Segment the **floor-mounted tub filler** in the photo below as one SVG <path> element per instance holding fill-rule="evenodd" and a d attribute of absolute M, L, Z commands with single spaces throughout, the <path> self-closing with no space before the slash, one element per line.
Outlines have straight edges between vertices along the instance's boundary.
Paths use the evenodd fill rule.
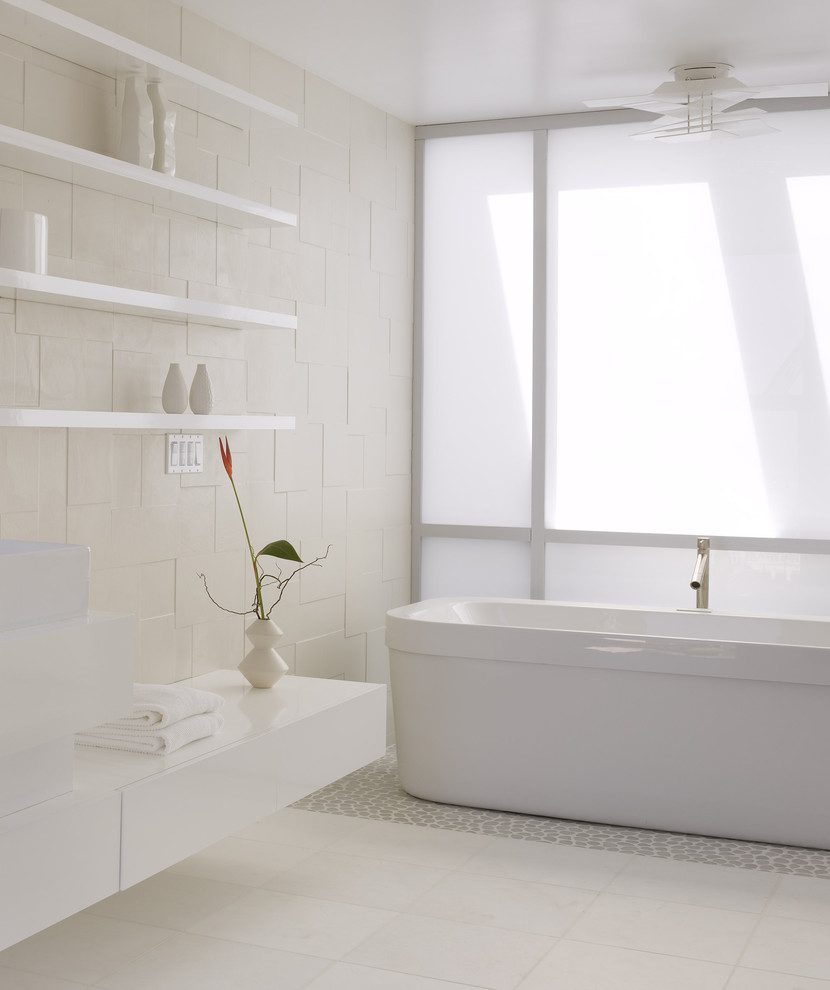
<path fill-rule="evenodd" d="M 431 600 L 392 610 L 386 616 L 400 780 L 405 791 L 438 802 L 569 819 L 830 849 L 830 619 L 741 615 L 532 601 L 469 598 Z"/>

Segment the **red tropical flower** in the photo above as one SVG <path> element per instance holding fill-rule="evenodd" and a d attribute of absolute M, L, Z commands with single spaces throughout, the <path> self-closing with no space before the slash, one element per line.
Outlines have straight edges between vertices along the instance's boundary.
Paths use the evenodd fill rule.
<path fill-rule="evenodd" d="M 221 437 L 219 438 L 220 450 L 224 466 L 227 474 L 232 480 L 232 458 L 228 442 L 227 435 L 225 438 L 224 448 L 223 446 Z"/>

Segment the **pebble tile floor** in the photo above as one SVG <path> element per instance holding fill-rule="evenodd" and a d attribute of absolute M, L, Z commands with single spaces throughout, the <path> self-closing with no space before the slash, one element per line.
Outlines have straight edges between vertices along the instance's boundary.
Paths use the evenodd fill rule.
<path fill-rule="evenodd" d="M 0 990 L 498 990 L 830 990 L 830 853 L 569 822 L 431 804 L 406 796 L 396 783 L 394 751 L 382 760 L 150 878 L 0 953 Z"/>

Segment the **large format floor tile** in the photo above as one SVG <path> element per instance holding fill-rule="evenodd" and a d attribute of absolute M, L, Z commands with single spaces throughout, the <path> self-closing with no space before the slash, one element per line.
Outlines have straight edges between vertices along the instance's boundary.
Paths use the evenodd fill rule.
<path fill-rule="evenodd" d="M 170 936 L 169 930 L 144 924 L 139 924 L 81 912 L 3 951 L 0 955 L 0 965 L 37 974 L 76 982 L 84 985 L 96 983 Z"/>
<path fill-rule="evenodd" d="M 758 920 L 755 914 L 613 894 L 601 894 L 571 928 L 567 936 L 575 940 L 729 964 L 736 964 Z"/>
<path fill-rule="evenodd" d="M 336 960 L 362 942 L 394 916 L 393 912 L 274 891 L 254 890 L 191 927 L 190 931 L 199 934 Z"/>
<path fill-rule="evenodd" d="M 323 849 L 311 859 L 281 873 L 265 886 L 269 889 L 284 891 L 313 897 L 393 910 L 403 910 L 446 876 L 446 871 L 414 864 L 335 853 Z"/>
<path fill-rule="evenodd" d="M 680 902 L 702 906 L 754 912 L 762 911 L 776 889 L 779 879 L 775 873 L 752 870 L 739 870 L 729 867 L 637 856 L 606 886 L 606 892 Z M 822 883 L 811 878 L 788 878 L 800 880 L 806 879 L 813 883 Z"/>
<path fill-rule="evenodd" d="M 499 877 L 452 873 L 416 900 L 409 909 L 411 913 L 555 937 L 561 936 L 592 902 L 597 894 L 591 891 Z"/>
<path fill-rule="evenodd" d="M 345 961 L 358 963 L 383 969 L 463 983 L 492 990 L 512 990 L 554 944 L 554 940 L 541 936 L 458 922 L 401 914 L 391 921 L 345 957 Z"/>
<path fill-rule="evenodd" d="M 492 844 L 494 840 L 487 836 L 394 823 L 369 822 L 328 846 L 330 851 L 409 863 L 441 869 L 452 869 L 460 867 L 476 853 Z"/>
<path fill-rule="evenodd" d="M 193 935 L 176 934 L 100 981 L 96 986 L 107 990 L 220 990 L 299 990 L 330 965 L 328 960 L 307 955 L 293 954 L 274 949 Z"/>
<path fill-rule="evenodd" d="M 830 925 L 790 918 L 763 917 L 740 961 L 742 966 L 826 980 L 830 980 Z"/>
<path fill-rule="evenodd" d="M 528 977 L 519 984 L 518 990 L 723 990 L 732 968 L 727 965 L 650 952 L 562 940 L 544 958 Z"/>
<path fill-rule="evenodd" d="M 830 990 L 830 879 L 769 871 L 769 860 L 752 848 L 735 856 L 753 869 L 551 841 L 535 841 L 455 827 L 448 829 L 290 808 L 1 953 L 0 990 Z M 466 809 L 454 808 L 453 824 L 462 824 Z M 471 811 L 475 824 L 488 823 L 482 812 Z"/>
<path fill-rule="evenodd" d="M 531 881 L 536 881 L 590 890 L 601 890 L 633 859 L 630 854 L 535 842 L 509 838 L 496 838 L 461 866 L 464 871 Z"/>

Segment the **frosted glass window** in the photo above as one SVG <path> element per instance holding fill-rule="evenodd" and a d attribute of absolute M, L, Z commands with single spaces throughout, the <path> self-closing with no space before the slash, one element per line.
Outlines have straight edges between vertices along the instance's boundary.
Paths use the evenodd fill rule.
<path fill-rule="evenodd" d="M 528 543 L 494 540 L 450 539 L 431 537 L 421 540 L 421 599 L 436 597 L 472 596 L 519 598 L 530 598 L 530 548 Z"/>
<path fill-rule="evenodd" d="M 527 526 L 530 514 L 532 335 L 532 134 L 524 133 L 429 140 L 425 147 L 424 210 L 424 295 L 423 336 L 424 374 L 422 520 L 427 523 Z"/>
<path fill-rule="evenodd" d="M 814 453 L 828 446 L 827 390 L 816 360 L 829 351 L 826 234 L 830 201 L 826 177 L 793 180 L 793 172 L 828 171 L 828 114 L 824 112 L 775 114 L 780 133 L 762 138 L 669 147 L 629 140 L 630 125 L 551 132 L 550 147 L 550 327 L 556 345 L 549 347 L 546 521 L 551 528 L 773 537 L 830 535 L 830 462 Z M 814 286 L 811 317 L 804 278 Z M 818 276 L 809 277 L 808 255 Z"/>

